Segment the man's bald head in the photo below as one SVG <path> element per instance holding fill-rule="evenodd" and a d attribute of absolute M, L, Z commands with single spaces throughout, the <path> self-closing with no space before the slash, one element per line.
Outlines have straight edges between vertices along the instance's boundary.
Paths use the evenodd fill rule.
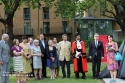
<path fill-rule="evenodd" d="M 33 38 L 28 38 L 30 44 L 31 43 L 32 45 L 33 41 Z"/>

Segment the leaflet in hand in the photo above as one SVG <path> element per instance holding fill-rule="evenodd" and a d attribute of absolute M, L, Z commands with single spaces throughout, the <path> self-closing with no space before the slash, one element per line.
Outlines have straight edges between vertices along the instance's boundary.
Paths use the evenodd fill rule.
<path fill-rule="evenodd" d="M 111 45 L 107 46 L 107 48 L 109 49 L 113 46 Z"/>

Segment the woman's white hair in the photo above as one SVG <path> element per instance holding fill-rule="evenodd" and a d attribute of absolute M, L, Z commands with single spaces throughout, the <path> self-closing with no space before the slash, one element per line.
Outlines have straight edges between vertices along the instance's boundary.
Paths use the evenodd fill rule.
<path fill-rule="evenodd" d="M 4 38 L 8 36 L 8 34 L 3 34 L 2 36 L 2 40 L 4 40 Z"/>
<path fill-rule="evenodd" d="M 35 43 L 39 43 L 39 40 L 36 39 L 32 42 Z"/>
<path fill-rule="evenodd" d="M 49 39 L 48 44 L 53 42 L 51 41 L 53 40 L 50 40 Z"/>

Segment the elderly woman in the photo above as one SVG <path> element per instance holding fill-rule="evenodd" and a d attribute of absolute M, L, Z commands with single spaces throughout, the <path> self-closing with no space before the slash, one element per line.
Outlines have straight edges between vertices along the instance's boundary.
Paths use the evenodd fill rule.
<path fill-rule="evenodd" d="M 42 77 L 42 61 L 41 57 L 43 56 L 41 52 L 41 50 L 39 46 L 39 41 L 35 39 L 34 42 L 33 40 L 34 45 L 31 51 L 31 55 L 33 56 L 33 66 L 35 78 L 35 80 L 38 80 L 37 75 L 37 70 L 39 70 L 39 79 L 42 79 L 41 75 Z"/>
<path fill-rule="evenodd" d="M 21 46 L 19 46 L 19 40 L 18 39 L 14 39 L 13 42 L 14 45 L 11 49 L 13 53 L 13 62 L 14 70 L 16 74 L 17 83 L 20 83 L 24 80 L 20 77 L 23 75 L 21 75 L 23 71 L 23 64 L 22 57 L 23 51 Z"/>
<path fill-rule="evenodd" d="M 55 68 L 57 68 L 56 64 L 57 66 L 57 63 L 56 57 L 57 57 L 56 47 L 52 45 L 52 40 L 49 40 L 48 42 L 49 46 L 46 48 L 47 60 L 47 65 L 50 69 L 50 77 L 51 75 L 50 79 L 56 79 L 54 78 L 55 72 Z"/>
<path fill-rule="evenodd" d="M 30 48 L 28 42 L 27 44 L 28 37 L 27 36 L 23 36 L 22 39 L 23 40 L 21 44 L 20 42 L 20 46 L 22 47 L 23 51 L 23 57 L 22 55 L 24 69 L 23 71 L 25 78 L 24 80 L 27 81 L 29 80 L 28 76 L 28 72 L 29 74 L 32 70 L 31 71 L 31 67 L 30 63 L 31 65 L 31 61 Z"/>
<path fill-rule="evenodd" d="M 57 54 L 57 68 L 55 70 L 55 77 L 58 76 L 59 76 L 59 69 L 60 65 L 59 56 L 58 45 L 56 36 L 55 38 L 54 36 L 52 40 L 53 42 L 53 46 L 57 47 L 56 48 Z"/>

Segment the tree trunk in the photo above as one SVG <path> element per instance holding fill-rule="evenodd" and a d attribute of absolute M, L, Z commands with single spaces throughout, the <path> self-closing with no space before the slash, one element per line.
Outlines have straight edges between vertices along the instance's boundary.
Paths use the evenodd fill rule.
<path fill-rule="evenodd" d="M 125 37 L 125 25 L 123 24 L 124 25 L 120 25 L 120 27 L 122 31 L 122 38 L 124 41 Z"/>
<path fill-rule="evenodd" d="M 11 16 L 7 21 L 6 27 L 4 28 L 6 28 L 6 32 L 9 36 L 9 46 L 12 47 L 13 43 L 12 42 L 14 38 L 13 31 L 13 18 Z"/>

